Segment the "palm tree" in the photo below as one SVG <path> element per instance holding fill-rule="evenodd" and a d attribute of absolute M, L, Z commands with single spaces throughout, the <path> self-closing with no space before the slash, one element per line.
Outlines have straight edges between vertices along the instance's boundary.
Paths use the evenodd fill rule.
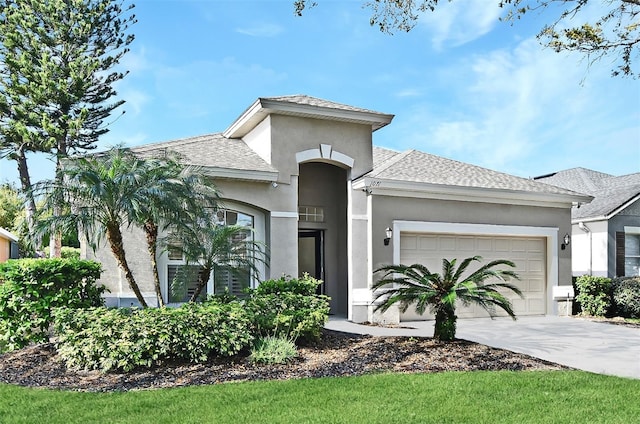
<path fill-rule="evenodd" d="M 64 176 L 62 184 L 50 183 L 41 186 L 47 193 L 44 210 L 51 210 L 55 203 L 62 199 L 72 205 L 71 209 L 67 212 L 40 220 L 37 233 L 41 234 L 53 228 L 62 231 L 73 229 L 80 229 L 89 245 L 95 250 L 101 243 L 105 236 L 112 252 L 128 283 L 142 307 L 148 307 L 127 261 L 123 241 L 122 228 L 127 228 L 141 219 L 141 210 L 145 209 L 159 188 L 154 175 L 156 163 L 147 159 L 137 157 L 130 152 L 120 148 L 113 148 L 103 154 L 73 159 L 63 170 Z"/>
<path fill-rule="evenodd" d="M 267 256 L 263 244 L 252 239 L 252 229 L 241 225 L 221 225 L 215 224 L 215 216 L 216 210 L 210 208 L 207 219 L 200 218 L 176 227 L 168 239 L 168 244 L 179 251 L 185 256 L 188 264 L 197 264 L 199 269 L 196 288 L 188 301 L 193 302 L 197 300 L 213 272 L 215 281 L 223 271 L 228 271 L 235 275 L 249 277 L 257 277 L 259 273 L 258 265 L 265 262 Z"/>
<path fill-rule="evenodd" d="M 506 281 L 510 278 L 520 279 L 513 270 L 493 269 L 498 266 L 516 267 L 513 262 L 506 260 L 494 260 L 484 265 L 466 277 L 461 277 L 472 262 L 483 260 L 479 255 L 464 260 L 456 270 L 457 259 L 448 260 L 443 258 L 442 274 L 432 273 L 426 266 L 419 264 L 409 265 L 390 265 L 379 268 L 374 272 L 384 272 L 383 277 L 372 286 L 374 291 L 381 289 L 374 297 L 374 302 L 382 299 L 382 303 L 378 304 L 374 310 L 386 311 L 393 305 L 398 303 L 402 312 L 406 311 L 410 305 L 415 304 L 417 314 L 423 314 L 427 308 L 435 315 L 434 339 L 449 341 L 455 338 L 457 316 L 455 315 L 456 303 L 459 299 L 465 306 L 472 304 L 478 304 L 488 312 L 491 317 L 495 317 L 495 307 L 499 307 L 515 320 L 516 318 L 510 302 L 498 289 L 508 289 L 523 297 L 520 289 Z M 394 285 L 390 288 L 384 288 L 388 285 Z"/>
<path fill-rule="evenodd" d="M 177 156 L 158 159 L 147 159 L 147 174 L 144 183 L 147 201 L 137 205 L 134 216 L 135 223 L 142 227 L 146 236 L 147 247 L 151 262 L 154 281 L 154 285 L 158 306 L 162 307 L 165 303 L 162 295 L 156 257 L 158 250 L 158 236 L 160 231 L 164 231 L 177 222 L 182 222 L 193 217 L 201 217 L 205 212 L 205 208 L 215 208 L 220 194 L 211 183 L 207 181 L 198 168 L 182 165 Z"/>

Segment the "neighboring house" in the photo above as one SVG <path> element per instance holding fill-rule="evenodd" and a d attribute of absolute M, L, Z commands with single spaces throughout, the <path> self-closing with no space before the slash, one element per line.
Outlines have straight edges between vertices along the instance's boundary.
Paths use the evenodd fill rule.
<path fill-rule="evenodd" d="M 622 176 L 615 176 L 583 168 L 574 168 L 535 178 L 536 180 L 593 196 L 593 201 L 588 204 L 577 203 L 572 210 L 572 239 L 571 243 L 572 259 L 572 271 L 574 276 L 587 275 L 603 276 L 612 278 L 618 276 L 640 276 L 640 172 Z"/>
<path fill-rule="evenodd" d="M 409 312 L 401 316 L 396 309 L 383 317 L 373 314 L 371 285 L 375 277 L 373 271 L 384 264 L 423 262 L 440 273 L 442 258 L 464 258 L 478 254 L 487 259 L 504 258 L 514 260 L 522 279 L 518 284 L 525 294 L 525 299 L 514 298 L 514 307 L 518 315 L 555 314 L 558 308 L 552 297 L 553 287 L 571 284 L 570 251 L 559 249 L 564 235 L 571 232 L 570 212 L 572 203 L 587 202 L 592 198 L 565 189 L 451 160 L 414 150 L 399 152 L 373 146 L 372 133 L 393 121 L 391 115 L 301 95 L 258 99 L 221 133 L 132 148 L 139 155 L 161 155 L 171 150 L 182 154 L 187 162 L 200 166 L 212 177 L 223 194 L 224 221 L 230 224 L 241 223 L 255 230 L 255 238 L 269 246 L 270 262 L 262 271 L 262 278 L 278 278 L 283 275 L 297 276 L 306 271 L 324 281 L 321 291 L 331 297 L 331 312 L 357 322 L 376 321 L 396 322 L 416 318 Z M 155 304 L 151 270 L 142 233 L 134 230 L 125 237 L 126 251 L 144 295 L 150 304 Z M 111 290 L 108 304 L 129 306 L 137 303 L 107 247 L 96 252 L 105 269 L 102 280 Z M 166 252 L 159 252 L 158 259 L 164 295 L 170 297 L 171 276 L 184 259 Z M 223 285 L 207 287 L 209 294 L 227 288 L 237 293 L 243 285 L 255 286 L 257 281 L 238 281 L 229 277 Z M 469 308 L 461 316 L 487 315 Z"/>
<path fill-rule="evenodd" d="M 9 259 L 17 258 L 18 254 L 17 247 L 18 237 L 6 230 L 0 227 L 0 263 L 4 262 Z"/>

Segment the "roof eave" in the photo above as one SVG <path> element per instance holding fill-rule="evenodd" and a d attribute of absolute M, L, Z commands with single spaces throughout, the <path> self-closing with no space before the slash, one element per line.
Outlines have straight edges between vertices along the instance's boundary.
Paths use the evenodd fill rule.
<path fill-rule="evenodd" d="M 371 112 L 346 110 L 320 106 L 278 101 L 272 99 L 258 98 L 252 105 L 223 132 L 223 135 L 228 138 L 241 138 L 272 113 L 286 115 L 320 119 L 331 119 L 341 121 L 358 123 L 371 126 L 373 132 L 389 124 L 394 117 L 394 115 Z"/>
<path fill-rule="evenodd" d="M 15 235 L 7 230 L 3 229 L 5 228 L 0 228 L 0 235 L 1 235 L 10 240 L 16 242 L 20 239 Z"/>
<path fill-rule="evenodd" d="M 608 220 L 612 218 L 628 207 L 635 202 L 640 200 L 640 192 L 638 194 L 627 201 L 621 205 L 614 209 L 609 213 L 598 215 L 581 217 L 581 218 L 572 219 L 572 223 L 585 222 L 590 222 Z"/>
<path fill-rule="evenodd" d="M 590 196 L 548 193 L 542 193 L 517 190 L 476 187 L 469 187 L 390 180 L 368 177 L 364 177 L 353 183 L 353 189 L 362 189 L 373 195 L 425 198 L 444 200 L 467 201 L 475 202 L 524 205 L 529 206 L 540 206 L 566 208 L 577 202 L 584 203 L 593 200 Z"/>
<path fill-rule="evenodd" d="M 249 181 L 262 182 L 276 182 L 278 179 L 278 172 L 270 171 L 247 170 L 215 167 L 203 167 L 204 174 L 211 177 L 218 178 Z"/>

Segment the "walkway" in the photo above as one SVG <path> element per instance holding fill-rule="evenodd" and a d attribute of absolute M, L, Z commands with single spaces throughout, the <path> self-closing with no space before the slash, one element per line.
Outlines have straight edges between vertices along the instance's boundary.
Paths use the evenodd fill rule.
<path fill-rule="evenodd" d="M 462 319 L 458 320 L 457 338 L 530 355 L 539 358 L 571 367 L 596 373 L 640 379 L 640 328 L 636 328 L 595 322 L 579 318 L 548 316 L 537 316 L 533 317 L 521 317 L 516 321 L 506 318 L 497 318 L 493 320 L 489 318 Z M 332 330 L 380 336 L 400 336 L 431 337 L 433 333 L 433 321 L 409 322 L 401 323 L 401 328 L 378 327 L 356 324 L 341 318 L 331 318 L 325 327 Z"/>

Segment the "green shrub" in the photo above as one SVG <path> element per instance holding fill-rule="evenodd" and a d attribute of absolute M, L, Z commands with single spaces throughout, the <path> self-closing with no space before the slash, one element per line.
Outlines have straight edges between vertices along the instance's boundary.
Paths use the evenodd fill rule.
<path fill-rule="evenodd" d="M 60 254 L 61 258 L 66 259 L 80 259 L 80 248 L 73 247 L 69 246 L 62 246 Z M 50 247 L 46 246 L 43 251 L 45 257 L 49 257 L 50 251 Z"/>
<path fill-rule="evenodd" d="M 612 285 L 612 293 L 613 303 L 617 313 L 619 315 L 626 318 L 640 318 L 640 277 L 621 277 L 613 280 Z"/>
<path fill-rule="evenodd" d="M 259 284 L 257 288 L 253 290 L 253 293 L 262 295 L 265 294 L 269 294 L 292 293 L 307 296 L 311 296 L 316 295 L 318 287 L 322 282 L 312 277 L 311 277 L 306 272 L 303 277 L 297 279 L 283 276 L 279 279 L 274 279 L 265 281 Z"/>
<path fill-rule="evenodd" d="M 254 334 L 258 337 L 275 336 L 293 340 L 300 338 L 308 340 L 319 339 L 322 329 L 328 318 L 329 308 L 328 297 L 323 295 L 316 295 L 316 286 L 321 283 L 307 275 L 301 279 L 284 279 L 264 281 L 257 289 L 249 291 L 249 296 L 246 302 L 246 308 L 252 322 Z"/>
<path fill-rule="evenodd" d="M 129 371 L 138 367 L 149 367 L 172 361 L 204 362 L 214 356 L 231 356 L 249 347 L 253 341 L 248 316 L 238 302 L 224 304 L 208 302 L 202 304 L 188 303 L 176 308 L 119 309 L 95 308 L 79 311 L 63 308 L 57 310 L 55 314 L 54 330 L 58 339 L 56 344 L 58 352 L 68 367 L 78 369 L 98 369 L 104 371 Z"/>
<path fill-rule="evenodd" d="M 103 304 L 102 294 L 106 291 L 104 286 L 96 286 L 95 282 L 100 277 L 101 267 L 99 263 L 91 261 L 71 259 L 18 259 L 0 264 L 0 323 L 0 346 L 7 350 L 19 349 L 32 342 L 43 342 L 48 340 L 49 328 L 52 321 L 52 310 L 57 307 L 84 308 L 99 306 Z"/>
<path fill-rule="evenodd" d="M 594 316 L 604 316 L 611 309 L 611 279 L 604 277 L 599 277 L 584 275 L 576 279 L 576 286 L 578 293 L 575 300 L 580 303 L 583 314 Z"/>
<path fill-rule="evenodd" d="M 283 364 L 288 362 L 297 356 L 297 349 L 295 344 L 292 340 L 280 337 L 268 336 L 258 340 L 258 341 L 252 350 L 249 358 L 252 362 L 262 364 Z"/>

